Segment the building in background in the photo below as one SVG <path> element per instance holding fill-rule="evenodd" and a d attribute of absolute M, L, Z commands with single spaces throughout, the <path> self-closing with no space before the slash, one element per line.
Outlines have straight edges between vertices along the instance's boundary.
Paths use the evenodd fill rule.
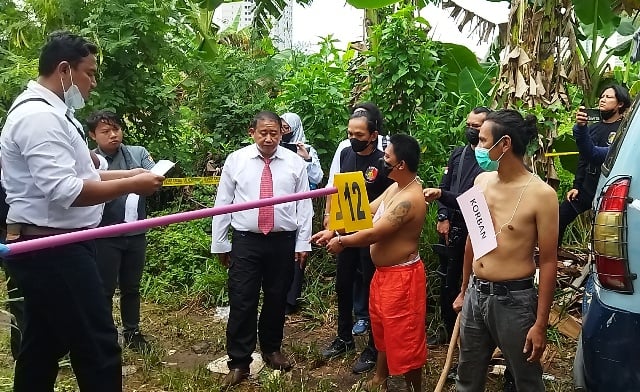
<path fill-rule="evenodd" d="M 239 16 L 238 31 L 251 25 L 253 21 L 255 8 L 255 0 L 248 0 L 246 1 L 238 1 L 221 4 L 216 10 L 213 17 L 213 22 L 220 27 L 220 31 L 224 31 L 234 23 L 235 19 Z M 293 41 L 293 5 L 291 0 L 289 0 L 282 14 L 281 18 L 274 23 L 270 35 L 273 40 L 275 46 L 281 50 L 291 48 Z"/>

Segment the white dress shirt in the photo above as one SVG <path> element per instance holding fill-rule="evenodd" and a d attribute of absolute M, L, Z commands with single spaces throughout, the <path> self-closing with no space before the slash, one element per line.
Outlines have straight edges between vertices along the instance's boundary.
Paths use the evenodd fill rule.
<path fill-rule="evenodd" d="M 6 223 L 23 223 L 46 227 L 68 229 L 98 226 L 102 216 L 103 204 L 85 207 L 75 207 L 71 206 L 82 191 L 84 180 L 100 181 L 100 176 L 91 159 L 89 150 L 83 136 L 78 132 L 83 128 L 73 117 L 73 113 L 57 95 L 35 81 L 30 81 L 25 91 L 14 101 L 14 105 L 30 98 L 43 98 L 49 103 L 34 101 L 22 104 L 9 114 L 0 137 L 1 158 L 3 171 L 2 184 L 7 194 L 6 200 L 10 207 Z"/>
<path fill-rule="evenodd" d="M 260 185 L 264 162 L 255 143 L 229 154 L 224 164 L 216 197 L 215 207 L 233 204 L 243 203 L 260 199 Z M 273 182 L 273 196 L 280 196 L 309 191 L 309 185 L 305 162 L 296 154 L 279 145 L 273 156 L 270 165 Z M 278 204 L 274 205 L 274 227 L 271 232 L 288 231 L 297 231 L 296 252 L 311 251 L 310 241 L 313 210 L 311 199 L 304 199 L 299 201 Z M 227 236 L 230 225 L 235 230 L 259 233 L 258 224 L 258 208 L 254 208 L 229 214 L 213 216 L 211 253 L 226 253 L 231 251 L 231 243 Z"/>

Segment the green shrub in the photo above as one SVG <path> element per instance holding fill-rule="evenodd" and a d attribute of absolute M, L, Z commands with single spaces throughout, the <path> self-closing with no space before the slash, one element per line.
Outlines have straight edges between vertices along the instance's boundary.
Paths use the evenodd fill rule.
<path fill-rule="evenodd" d="M 348 121 L 349 96 L 353 82 L 352 78 L 348 73 L 349 62 L 354 55 L 354 50 L 350 49 L 342 54 L 334 45 L 335 40 L 328 36 L 320 42 L 320 52 L 306 56 L 296 53 L 283 53 L 282 57 L 287 57 L 284 67 L 285 76 L 281 84 L 281 92 L 276 100 L 276 105 L 280 113 L 289 112 L 297 113 L 301 117 L 308 143 L 316 149 L 326 177 L 333 156 L 338 143 L 345 138 Z"/>
<path fill-rule="evenodd" d="M 142 283 L 142 293 L 148 299 L 160 303 L 177 305 L 187 300 L 191 301 L 196 300 L 205 305 L 218 305 L 227 303 L 226 284 L 227 275 L 226 269 L 211 257 L 210 250 L 211 237 L 210 232 L 211 219 L 201 219 L 193 221 L 175 224 L 151 230 L 148 234 L 148 243 L 146 268 Z M 173 211 L 163 211 L 159 214 L 169 213 Z"/>

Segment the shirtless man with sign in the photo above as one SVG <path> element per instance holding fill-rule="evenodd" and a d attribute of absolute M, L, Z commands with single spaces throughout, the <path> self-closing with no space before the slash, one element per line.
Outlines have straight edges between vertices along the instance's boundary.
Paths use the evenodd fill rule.
<path fill-rule="evenodd" d="M 384 166 L 389 178 L 395 181 L 383 194 L 371 203 L 371 210 L 374 214 L 374 227 L 344 236 L 326 229 L 312 236 L 311 241 L 319 245 L 325 245 L 330 253 L 339 253 L 347 247 L 359 247 L 371 245 L 371 256 L 376 268 L 370 290 L 369 309 L 375 344 L 378 352 L 375 376 L 365 384 L 365 390 L 387 391 L 386 379 L 390 375 L 404 375 L 409 390 L 421 392 L 422 368 L 426 360 L 425 314 L 426 310 L 426 282 L 423 264 L 418 253 L 419 240 L 426 213 L 426 208 L 420 180 L 416 175 L 419 161 L 420 151 L 418 143 L 413 137 L 403 134 L 392 135 L 384 156 Z"/>
<path fill-rule="evenodd" d="M 546 346 L 546 329 L 556 281 L 556 258 L 558 227 L 558 203 L 555 191 L 524 167 L 523 158 L 527 144 L 537 140 L 536 118 L 530 115 L 525 119 L 515 110 L 501 110 L 489 114 L 480 129 L 479 144 L 474 153 L 479 164 L 486 172 L 478 175 L 474 183 L 481 188 L 489 208 L 496 234 L 497 248 L 475 260 L 469 239 L 467 243 L 464 262 L 462 289 L 454 304 L 457 311 L 462 310 L 460 325 L 461 348 L 458 369 L 457 392 L 484 391 L 487 367 L 495 347 L 500 347 L 509 365 L 519 392 L 544 391 L 540 358 Z M 536 268 L 533 252 L 537 244 L 539 251 L 539 265 L 540 269 L 538 290 L 534 287 L 533 278 Z"/>

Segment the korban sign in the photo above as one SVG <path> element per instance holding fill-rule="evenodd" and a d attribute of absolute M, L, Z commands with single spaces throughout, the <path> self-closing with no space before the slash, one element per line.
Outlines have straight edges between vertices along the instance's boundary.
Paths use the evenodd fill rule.
<path fill-rule="evenodd" d="M 474 258 L 478 259 L 490 252 L 497 247 L 496 235 L 488 206 L 484 195 L 478 186 L 474 186 L 457 198 L 461 210 L 468 230 L 474 253 Z"/>

